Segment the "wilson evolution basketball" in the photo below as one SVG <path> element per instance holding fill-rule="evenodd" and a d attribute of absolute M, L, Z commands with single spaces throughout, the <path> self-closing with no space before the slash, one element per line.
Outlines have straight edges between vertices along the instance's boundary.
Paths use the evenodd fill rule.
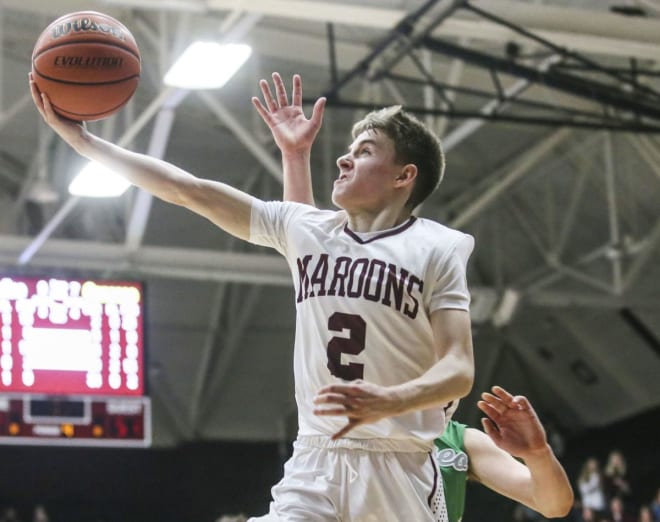
<path fill-rule="evenodd" d="M 141 68 L 141 58 L 135 39 L 125 26 L 111 16 L 93 11 L 81 11 L 65 15 L 52 22 L 42 33 L 35 44 L 32 56 L 32 75 L 38 89 L 47 94 L 56 112 L 69 119 L 91 121 L 103 119 L 115 113 L 129 101 L 138 86 Z"/>

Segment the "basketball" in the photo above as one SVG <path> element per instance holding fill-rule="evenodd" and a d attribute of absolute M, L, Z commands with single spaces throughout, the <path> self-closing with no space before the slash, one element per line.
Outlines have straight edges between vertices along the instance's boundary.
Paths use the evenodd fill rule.
<path fill-rule="evenodd" d="M 48 95 L 55 112 L 69 119 L 80 121 L 93 121 L 109 117 L 120 109 L 130 100 L 138 85 L 141 68 L 140 53 L 134 37 L 124 25 L 109 15 L 92 11 L 81 11 L 65 15 L 52 22 L 39 36 L 32 54 L 32 75 L 38 89 Z"/>

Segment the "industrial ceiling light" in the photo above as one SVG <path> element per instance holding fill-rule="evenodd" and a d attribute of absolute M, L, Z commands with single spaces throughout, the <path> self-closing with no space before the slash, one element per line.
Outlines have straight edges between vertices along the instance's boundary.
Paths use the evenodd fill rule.
<path fill-rule="evenodd" d="M 69 185 L 69 193 L 75 196 L 90 197 L 116 197 L 122 195 L 129 188 L 130 183 L 110 169 L 96 162 L 90 160 Z"/>
<path fill-rule="evenodd" d="M 250 56 L 252 51 L 249 45 L 241 44 L 220 44 L 216 42 L 206 42 L 196 41 L 189 46 L 167 72 L 164 78 L 164 83 L 170 86 L 185 89 L 216 89 L 222 87 L 238 70 Z"/>

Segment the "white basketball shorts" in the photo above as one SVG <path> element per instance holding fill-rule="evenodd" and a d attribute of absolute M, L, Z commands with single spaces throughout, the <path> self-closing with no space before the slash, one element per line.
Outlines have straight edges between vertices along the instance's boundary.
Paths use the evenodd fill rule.
<path fill-rule="evenodd" d="M 430 452 L 416 451 L 405 452 L 388 450 L 388 441 L 364 441 L 348 440 L 332 441 L 324 437 L 300 437 L 294 444 L 293 456 L 286 463 L 282 480 L 272 488 L 272 500 L 269 513 L 263 517 L 251 518 L 249 522 L 414 522 L 438 522 L 432 511 L 429 503 L 443 490 L 438 470 Z"/>

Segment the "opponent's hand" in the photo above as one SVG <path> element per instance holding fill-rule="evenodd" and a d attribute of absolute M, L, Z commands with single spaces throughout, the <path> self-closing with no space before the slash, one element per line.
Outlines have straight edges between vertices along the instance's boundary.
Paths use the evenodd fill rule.
<path fill-rule="evenodd" d="M 489 417 L 482 419 L 482 424 L 486 433 L 495 443 L 499 447 L 514 456 L 522 458 L 535 452 L 547 450 L 547 440 L 545 431 L 535 411 L 525 396 L 514 396 L 499 386 L 494 386 L 491 393 L 482 393 L 482 400 L 477 403 L 478 408 Z"/>
<path fill-rule="evenodd" d="M 59 135 L 67 142 L 74 147 L 77 142 L 86 131 L 83 122 L 76 122 L 59 116 L 53 109 L 50 101 L 47 95 L 39 91 L 31 73 L 29 73 L 29 84 L 32 97 L 36 107 L 46 123 Z"/>
<path fill-rule="evenodd" d="M 287 92 L 281 77 L 276 71 L 272 76 L 275 92 L 275 97 L 273 97 L 269 83 L 264 79 L 260 80 L 259 85 L 263 95 L 265 105 L 256 97 L 252 97 L 252 102 L 259 114 L 270 129 L 277 145 L 284 155 L 310 149 L 321 126 L 326 99 L 322 97 L 317 100 L 313 107 L 311 118 L 307 120 L 302 107 L 302 82 L 299 75 L 294 75 L 291 103 L 289 103 Z"/>
<path fill-rule="evenodd" d="M 344 384 L 336 384 L 324 387 L 317 394 L 313 402 L 317 406 L 314 410 L 314 415 L 325 416 L 345 416 L 348 420 L 347 424 L 339 431 L 332 436 L 333 441 L 340 438 L 359 425 L 371 423 L 401 413 L 401 400 L 385 387 L 359 380 Z"/>

